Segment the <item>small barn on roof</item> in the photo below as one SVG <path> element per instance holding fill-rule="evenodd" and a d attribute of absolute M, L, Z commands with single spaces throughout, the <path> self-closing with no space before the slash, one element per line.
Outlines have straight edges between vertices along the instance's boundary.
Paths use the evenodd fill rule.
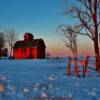
<path fill-rule="evenodd" d="M 24 40 L 16 41 L 13 48 L 13 55 L 14 59 L 41 59 L 45 58 L 45 49 L 46 47 L 44 42 L 43 39 L 34 39 L 34 36 L 33 35 L 29 33 L 25 33 L 24 36 Z"/>

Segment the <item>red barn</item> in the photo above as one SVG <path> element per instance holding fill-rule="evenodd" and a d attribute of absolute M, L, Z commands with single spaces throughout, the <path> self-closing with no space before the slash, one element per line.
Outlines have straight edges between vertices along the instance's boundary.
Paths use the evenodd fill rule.
<path fill-rule="evenodd" d="M 18 41 L 14 44 L 13 51 L 13 55 L 14 59 L 41 59 L 45 58 L 45 49 L 46 47 L 44 41 L 41 39 L 34 39 L 33 35 L 29 33 L 25 33 L 24 36 L 24 40 Z"/>

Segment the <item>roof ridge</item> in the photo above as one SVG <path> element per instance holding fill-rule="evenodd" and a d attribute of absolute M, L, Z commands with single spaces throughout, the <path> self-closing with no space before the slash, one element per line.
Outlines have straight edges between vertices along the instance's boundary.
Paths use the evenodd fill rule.
<path fill-rule="evenodd" d="M 28 47 L 35 47 L 39 46 L 40 43 L 43 43 L 42 46 L 44 45 L 45 46 L 43 39 L 42 38 L 40 39 L 34 39 L 31 41 L 27 42 L 27 43 L 23 40 L 16 41 L 13 48 L 17 48 Z"/>

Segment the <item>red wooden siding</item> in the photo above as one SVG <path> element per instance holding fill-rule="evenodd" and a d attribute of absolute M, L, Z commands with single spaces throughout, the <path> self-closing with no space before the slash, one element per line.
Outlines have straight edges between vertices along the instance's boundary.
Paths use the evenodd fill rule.
<path fill-rule="evenodd" d="M 16 50 L 16 47 L 13 51 L 13 55 L 15 59 L 21 59 L 22 57 L 22 48 L 17 48 Z"/>
<path fill-rule="evenodd" d="M 41 49 L 39 46 L 37 51 L 37 53 L 38 51 L 37 56 L 39 59 L 45 58 L 45 48 L 41 47 Z"/>
<path fill-rule="evenodd" d="M 30 58 L 36 59 L 37 57 L 37 48 L 30 48 Z"/>
<path fill-rule="evenodd" d="M 13 55 L 15 59 L 36 59 L 37 57 L 37 48 L 17 48 L 16 50 L 16 47 L 13 51 Z"/>

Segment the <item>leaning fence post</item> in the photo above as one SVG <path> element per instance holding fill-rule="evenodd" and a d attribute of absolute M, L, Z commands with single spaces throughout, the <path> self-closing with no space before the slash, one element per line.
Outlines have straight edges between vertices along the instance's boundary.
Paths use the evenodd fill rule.
<path fill-rule="evenodd" d="M 86 74 L 87 70 L 89 60 L 89 56 L 87 56 L 85 64 L 85 72 Z"/>
<path fill-rule="evenodd" d="M 89 56 L 87 56 L 85 62 L 85 64 L 83 66 L 83 76 L 84 78 L 87 71 L 88 64 Z"/>
<path fill-rule="evenodd" d="M 75 68 L 76 76 L 80 77 L 79 76 L 79 72 L 78 68 L 77 61 L 75 61 Z"/>
<path fill-rule="evenodd" d="M 68 75 L 71 75 L 71 57 L 69 57 L 68 61 L 67 72 Z"/>

